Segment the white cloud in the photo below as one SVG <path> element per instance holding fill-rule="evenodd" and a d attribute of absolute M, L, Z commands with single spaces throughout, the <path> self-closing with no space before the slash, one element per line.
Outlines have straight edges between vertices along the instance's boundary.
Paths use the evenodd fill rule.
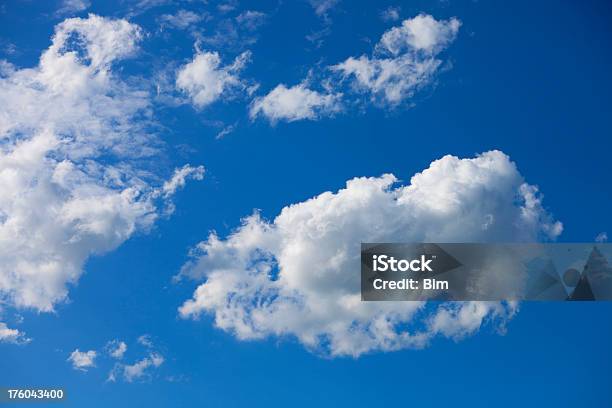
<path fill-rule="evenodd" d="M 392 105 L 396 105 L 411 97 L 416 90 L 429 83 L 443 62 L 436 56 L 454 40 L 461 24 L 456 18 L 438 21 L 429 15 L 422 14 L 410 19 L 404 20 L 401 26 L 393 28 L 384 33 L 376 47 L 374 56 L 350 57 L 343 62 L 330 68 L 335 71 L 339 72 L 346 78 L 354 78 L 353 83 L 357 90 L 369 92 L 374 100 Z"/>
<path fill-rule="evenodd" d="M 275 123 L 280 120 L 289 122 L 306 119 L 316 119 L 322 116 L 328 116 L 340 110 L 340 104 L 341 94 L 322 93 L 309 89 L 305 84 L 301 84 L 288 88 L 284 84 L 280 84 L 263 97 L 256 98 L 252 103 L 250 109 L 250 117 L 253 119 L 260 115 L 265 116 L 270 122 Z"/>
<path fill-rule="evenodd" d="M 77 370 L 86 371 L 90 368 L 95 367 L 95 360 L 97 356 L 96 351 L 92 350 L 86 352 L 82 352 L 76 349 L 70 355 L 67 361 L 71 362 L 73 368 Z"/>
<path fill-rule="evenodd" d="M 127 350 L 127 345 L 125 342 L 117 340 L 111 340 L 106 346 L 106 350 L 110 356 L 116 359 L 122 359 L 124 355 Z"/>
<path fill-rule="evenodd" d="M 139 344 L 148 348 L 153 348 L 154 346 L 151 338 L 150 335 L 145 334 L 140 336 L 139 336 L 137 340 L 138 344 Z"/>
<path fill-rule="evenodd" d="M 400 12 L 401 8 L 399 6 L 397 7 L 390 6 L 380 12 L 380 16 L 383 21 L 394 21 L 392 22 L 399 20 L 400 16 Z"/>
<path fill-rule="evenodd" d="M 12 329 L 7 326 L 5 322 L 0 322 L 0 343 L 25 344 L 31 341 L 31 339 L 27 338 L 24 333 L 16 329 Z"/>
<path fill-rule="evenodd" d="M 197 180 L 202 180 L 204 176 L 205 171 L 203 166 L 193 167 L 189 165 L 184 165 L 181 169 L 176 169 L 172 177 L 168 181 L 164 182 L 162 187 L 162 191 L 165 197 L 169 197 L 176 193 L 176 191 L 184 187 L 186 183 L 187 178 L 191 178 Z"/>
<path fill-rule="evenodd" d="M 305 39 L 313 44 L 316 48 L 320 48 L 324 44 L 325 38 L 331 34 L 331 29 L 329 25 L 327 25 L 321 29 L 311 31 L 307 36 L 306 34 Z"/>
<path fill-rule="evenodd" d="M 414 95 L 414 93 L 431 82 L 443 61 L 436 56 L 454 40 L 461 24 L 456 18 L 445 20 L 436 20 L 430 15 L 420 14 L 385 32 L 375 47 L 373 56 L 350 57 L 341 63 L 329 66 L 321 82 L 324 93 L 311 89 L 307 84 L 313 81 L 308 78 L 300 84 L 289 88 L 285 84 L 280 84 L 265 96 L 255 98 L 251 104 L 250 115 L 252 119 L 262 114 L 272 123 L 282 120 L 293 121 L 308 119 L 313 120 L 339 112 L 344 104 L 343 98 L 348 99 L 355 94 L 367 93 L 373 102 L 382 105 L 397 106 Z M 320 37 L 314 34 L 306 38 L 317 43 Z M 350 89 L 346 89 L 347 80 L 351 85 Z M 331 76 L 329 71 L 337 74 Z"/>
<path fill-rule="evenodd" d="M 65 74 L 78 72 L 93 73 L 92 70 L 97 70 L 96 74 L 102 74 L 102 70 L 107 70 L 112 62 L 132 55 L 137 49 L 137 43 L 142 39 L 142 31 L 138 26 L 121 19 L 113 20 L 91 14 L 86 19 L 80 18 L 67 19 L 56 27 L 52 45 L 43 55 L 41 59 L 41 70 L 43 75 L 48 74 L 46 78 L 56 85 L 59 79 L 66 79 L 68 75 L 57 78 L 59 68 L 67 68 L 71 71 Z M 73 62 L 81 62 L 80 66 L 75 66 Z M 74 80 L 84 81 L 83 77 Z"/>
<path fill-rule="evenodd" d="M 139 381 L 151 378 L 151 370 L 159 367 L 163 364 L 165 360 L 163 356 L 155 352 L 151 352 L 148 357 L 146 357 L 130 365 L 120 364 L 116 364 L 112 371 L 109 374 L 108 381 L 114 382 L 120 379 L 130 382 Z"/>
<path fill-rule="evenodd" d="M 137 343 L 148 350 L 145 357 L 130 364 L 116 362 L 109 374 L 106 381 L 113 382 L 120 380 L 128 382 L 141 381 L 150 380 L 153 376 L 153 370 L 160 367 L 164 363 L 165 359 L 162 354 L 155 350 L 156 348 L 150 335 L 144 334 L 137 338 Z M 121 359 L 127 349 L 127 345 L 123 342 L 119 342 L 118 340 L 114 340 L 106 346 L 109 351 L 115 350 L 120 355 L 110 354 L 117 359 Z"/>
<path fill-rule="evenodd" d="M 459 340 L 465 337 L 473 334 L 479 330 L 486 319 L 501 319 L 499 329 L 502 334 L 505 330 L 505 321 L 513 317 L 518 309 L 518 304 L 513 302 L 506 304 L 495 302 L 473 302 L 449 302 L 440 306 L 436 312 L 426 323 L 431 336 L 439 334 L 455 340 Z"/>
<path fill-rule="evenodd" d="M 595 242 L 601 243 L 609 241 L 608 240 L 608 236 L 606 232 L 602 232 L 598 234 L 595 239 Z"/>
<path fill-rule="evenodd" d="M 57 14 L 69 14 L 81 12 L 87 10 L 91 5 L 90 0 L 63 0 L 61 4 L 61 8 L 57 12 Z"/>
<path fill-rule="evenodd" d="M 209 105 L 219 99 L 224 94 L 229 94 L 230 98 L 233 91 L 246 89 L 246 84 L 239 78 L 238 74 L 244 67 L 250 58 L 250 52 L 246 51 L 239 55 L 231 65 L 225 66 L 221 66 L 221 60 L 219 54 L 215 52 L 202 52 L 198 51 L 192 61 L 180 68 L 177 74 L 176 83 L 177 88 L 187 94 L 190 98 L 193 104 L 198 108 L 202 108 Z"/>
<path fill-rule="evenodd" d="M 526 184 L 512 161 L 500 151 L 491 151 L 469 160 L 448 155 L 431 163 L 429 168 L 413 176 L 409 185 L 397 185 L 398 179 L 391 174 L 349 180 L 345 188 L 335 192 L 325 192 L 311 199 L 288 206 L 272 221 L 263 220 L 257 213 L 243 220 L 243 224 L 224 240 L 213 233 L 194 250 L 192 260 L 183 267 L 181 275 L 204 281 L 178 311 L 183 318 L 196 318 L 202 314 L 212 314 L 217 327 L 232 333 L 240 339 L 260 339 L 269 336 L 294 336 L 308 349 L 333 355 L 359 355 L 368 351 L 424 347 L 436 335 L 458 338 L 476 332 L 486 321 L 497 321 L 502 325 L 516 310 L 516 304 L 466 302 L 425 308 L 425 302 L 364 302 L 360 301 L 359 254 L 360 242 L 445 242 L 534 241 L 544 236 L 555 238 L 563 229 L 543 208 L 535 187 Z"/>
<path fill-rule="evenodd" d="M 159 20 L 161 24 L 180 29 L 186 29 L 204 20 L 207 16 L 202 14 L 198 14 L 192 11 L 180 9 L 176 14 L 165 14 L 160 17 Z"/>
<path fill-rule="evenodd" d="M 126 18 L 131 18 L 146 12 L 151 9 L 164 6 L 172 5 L 176 1 L 172 0 L 141 0 L 137 2 L 130 2 L 131 6 L 127 14 L 126 13 Z"/>
<path fill-rule="evenodd" d="M 238 4 L 238 0 L 230 0 L 223 3 L 220 3 L 217 7 L 220 13 L 224 14 L 233 11 L 237 8 Z"/>
<path fill-rule="evenodd" d="M 429 15 L 421 14 L 411 19 L 404 20 L 401 26 L 392 28 L 384 33 L 377 47 L 396 56 L 404 52 L 410 52 L 416 50 L 432 53 L 446 46 L 454 40 L 461 24 L 459 20 L 454 18 L 444 21 L 438 21 Z"/>
<path fill-rule="evenodd" d="M 51 46 L 42 53 L 38 67 L 19 69 L 5 62 L 0 68 L 0 192 L 0 279 L 0 297 L 15 306 L 48 311 L 67 297 L 69 283 L 77 282 L 87 257 L 114 249 L 138 230 L 146 231 L 159 216 L 157 205 L 169 205 L 163 197 L 156 170 L 145 165 L 158 151 L 159 141 L 149 132 L 151 111 L 148 92 L 130 87 L 113 74 L 112 67 L 119 60 L 134 54 L 142 34 L 140 28 L 124 20 L 112 20 L 93 15 L 85 19 L 72 17 L 57 25 Z"/>
<path fill-rule="evenodd" d="M 17 53 L 18 49 L 16 45 L 4 39 L 0 39 L 0 53 L 2 53 L 6 55 L 13 55 Z M 0 60 L 0 64 L 3 64 L 3 61 Z"/>
<path fill-rule="evenodd" d="M 264 23 L 267 17 L 265 13 L 257 11 L 251 10 L 247 10 L 238 15 L 236 18 L 237 23 L 246 29 L 251 31 L 256 29 Z"/>
<path fill-rule="evenodd" d="M 235 130 L 237 125 L 235 123 L 223 127 L 217 134 L 214 138 L 218 140 L 224 138 Z"/>
<path fill-rule="evenodd" d="M 330 10 L 334 8 L 341 0 L 310 0 L 309 2 L 314 11 L 317 16 L 322 17 L 327 17 Z"/>

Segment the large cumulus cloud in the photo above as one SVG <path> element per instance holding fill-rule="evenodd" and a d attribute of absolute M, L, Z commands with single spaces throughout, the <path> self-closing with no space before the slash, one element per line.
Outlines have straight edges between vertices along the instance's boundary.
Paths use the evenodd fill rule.
<path fill-rule="evenodd" d="M 159 153 L 160 142 L 151 134 L 151 109 L 148 92 L 121 80 L 112 71 L 118 60 L 134 55 L 142 35 L 139 27 L 124 20 L 115 20 L 91 15 L 87 18 L 70 18 L 58 25 L 49 48 L 43 52 L 36 67 L 19 69 L 4 60 L 0 64 L 0 214 L 0 301 L 16 306 L 48 311 L 67 296 L 68 284 L 77 281 L 88 256 L 111 250 L 129 238 L 135 231 L 148 229 L 159 215 L 158 207 L 169 205 L 169 193 L 153 167 L 144 164 Z M 204 169 L 186 166 L 168 182 L 173 186 L 180 187 L 185 176 L 201 178 Z"/>
<path fill-rule="evenodd" d="M 440 335 L 456 339 L 474 333 L 487 321 L 496 321 L 502 325 L 515 311 L 516 304 L 473 302 L 430 305 L 423 302 L 361 302 L 360 297 L 360 242 L 451 242 L 530 241 L 555 238 L 563 229 L 542 206 L 536 187 L 527 184 L 509 157 L 498 151 L 491 151 L 469 159 L 446 156 L 431 163 L 429 168 L 413 176 L 409 184 L 403 185 L 391 174 L 350 179 L 344 188 L 336 192 L 325 192 L 311 199 L 285 207 L 277 217 L 269 222 L 256 213 L 244 219 L 241 226 L 224 239 L 213 232 L 193 250 L 191 261 L 184 266 L 180 275 L 203 281 L 178 311 L 183 318 L 196 318 L 203 314 L 213 315 L 216 326 L 242 339 L 259 339 L 271 336 L 293 336 L 309 349 L 331 355 L 359 355 L 368 351 L 424 347 L 433 336 Z"/>

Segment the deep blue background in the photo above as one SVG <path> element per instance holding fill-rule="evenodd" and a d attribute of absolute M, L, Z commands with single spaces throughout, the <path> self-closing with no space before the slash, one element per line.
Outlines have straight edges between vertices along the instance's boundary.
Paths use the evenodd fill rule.
<path fill-rule="evenodd" d="M 404 406 L 463 405 L 478 406 L 612 406 L 611 373 L 612 304 L 524 303 L 503 337 L 486 327 L 474 337 L 458 342 L 437 339 L 428 349 L 368 355 L 360 358 L 325 359 L 308 353 L 291 339 L 241 342 L 213 327 L 210 317 L 197 322 L 179 320 L 176 309 L 194 291 L 194 283 L 171 284 L 171 278 L 185 261 L 188 250 L 214 229 L 224 236 L 255 208 L 271 219 L 283 206 L 344 185 L 347 178 L 391 172 L 406 181 L 445 153 L 466 157 L 495 148 L 508 153 L 528 182 L 539 186 L 545 197 L 544 204 L 565 226 L 560 242 L 591 241 L 600 231 L 612 232 L 610 216 L 611 189 L 612 47 L 611 3 L 604 1 L 481 1 L 407 2 L 401 5 L 403 19 L 425 11 L 437 18 L 458 17 L 463 23 L 459 36 L 444 55 L 453 67 L 439 75 L 436 85 L 418 95 L 413 108 L 351 110 L 334 118 L 270 126 L 264 121 L 248 122 L 245 100 L 222 102 L 199 113 L 189 106 L 158 108 L 157 118 L 168 127 L 159 135 L 168 145 L 167 165 L 204 164 L 208 171 L 205 181 L 191 184 L 177 196 L 177 212 L 149 233 L 136 236 L 112 253 L 91 259 L 79 284 L 71 290 L 71 302 L 58 306 L 56 314 L 23 313 L 24 321 L 19 327 L 35 340 L 27 346 L 0 344 L 0 385 L 57 384 L 67 388 L 71 407 L 309 406 L 388 405 Z M 261 82 L 260 95 L 281 82 L 292 85 L 301 81 L 312 66 L 337 63 L 350 56 L 369 52 L 382 33 L 392 25 L 377 18 L 384 2 L 344 2 L 331 12 L 331 33 L 318 50 L 303 37 L 325 26 L 306 2 L 243 4 L 240 9 L 257 9 L 269 13 L 268 23 L 260 29 L 252 62 L 243 75 Z M 144 350 L 134 344 L 137 336 L 149 332 L 167 359 L 153 382 L 105 384 L 111 362 L 103 359 L 89 373 L 75 372 L 65 360 L 71 350 L 99 349 L 112 338 L 128 340 L 128 361 L 144 356 Z M 60 18 L 53 15 L 56 6 L 50 2 L 8 2 L 0 19 L 0 39 L 17 45 L 18 53 L 1 56 L 21 67 L 34 66 Z M 150 75 L 165 64 L 186 62 L 193 55 L 193 41 L 187 33 L 172 32 L 167 39 L 155 35 L 155 16 L 176 9 L 165 5 L 132 18 L 153 34 L 144 41 L 141 56 L 125 64 L 123 74 Z M 93 5 L 91 12 L 118 17 L 124 15 L 128 3 Z M 237 123 L 237 130 L 218 141 L 212 120 Z M 229 63 L 242 49 L 238 46 L 218 50 Z M 214 22 L 202 23 L 209 34 L 214 30 Z M 215 12 L 215 5 L 197 6 Z M 164 381 L 170 375 L 179 382 Z"/>

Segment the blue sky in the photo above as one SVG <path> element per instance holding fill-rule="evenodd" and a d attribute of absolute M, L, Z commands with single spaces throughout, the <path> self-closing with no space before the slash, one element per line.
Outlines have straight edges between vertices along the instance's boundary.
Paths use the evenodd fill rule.
<path fill-rule="evenodd" d="M 55 385 L 64 387 L 70 397 L 64 406 L 313 406 L 388 404 L 500 406 L 609 406 L 612 396 L 606 388 L 611 379 L 612 304 L 522 303 L 519 308 L 489 309 L 475 327 L 462 327 L 458 333 L 425 327 L 439 305 L 428 305 L 415 316 L 401 310 L 398 324 L 428 335 L 426 344 L 403 343 L 393 335 L 385 342 L 362 343 L 349 329 L 334 334 L 327 324 L 345 325 L 345 308 L 311 315 L 321 320 L 303 321 L 317 301 L 328 302 L 327 293 L 288 317 L 252 306 L 258 300 L 243 292 L 236 310 L 246 315 L 247 327 L 234 317 L 223 320 L 231 300 L 227 275 L 209 276 L 225 268 L 212 253 L 188 255 L 215 230 L 220 240 L 217 256 L 235 261 L 240 278 L 255 265 L 316 287 L 319 279 L 339 283 L 350 269 L 330 266 L 314 255 L 344 239 L 358 243 L 370 233 L 353 225 L 363 221 L 383 228 L 377 238 L 483 240 L 553 239 L 562 242 L 589 242 L 612 228 L 609 213 L 612 198 L 610 148 L 612 45 L 610 5 L 605 2 L 476 2 L 472 1 L 354 2 L 289 2 L 225 3 L 188 1 L 124 2 L 114 4 L 10 1 L 0 7 L 0 60 L 4 60 L 0 99 L 0 158 L 6 162 L 20 141 L 37 140 L 51 122 L 53 132 L 70 139 L 65 148 L 50 148 L 45 157 L 55 170 L 63 159 L 84 170 L 91 161 L 108 171 L 116 163 L 129 188 L 143 188 L 143 197 L 110 215 L 102 232 L 90 232 L 86 211 L 67 205 L 100 186 L 109 199 L 124 188 L 100 180 L 98 172 L 86 170 L 88 180 L 65 184 L 56 198 L 59 208 L 81 214 L 69 228 L 52 217 L 48 228 L 22 223 L 24 237 L 36 243 L 45 230 L 91 242 L 79 265 L 78 247 L 62 247 L 9 246 L 9 220 L 22 214 L 13 209 L 46 206 L 39 193 L 18 208 L 7 178 L 0 178 L 6 200 L 0 201 L 1 241 L 2 278 L 16 275 L 20 259 L 61 259 L 57 272 L 76 265 L 73 283 L 57 274 L 66 294 L 51 284 L 50 309 L 18 280 L 0 287 L 0 322 L 21 334 L 0 342 L 0 386 Z M 50 46 L 55 26 L 75 16 L 89 22 L 88 13 L 140 27 L 140 39 L 131 51 L 119 56 L 116 45 L 103 52 L 114 59 L 85 78 L 92 83 L 101 71 L 113 77 L 101 92 L 127 114 L 106 111 L 89 84 L 67 106 L 99 105 L 72 123 L 37 99 L 12 99 L 33 85 L 20 78 L 39 65 L 40 55 Z M 434 48 L 409 51 L 424 61 L 439 60 L 441 64 L 396 103 L 330 68 L 352 57 L 399 58 L 407 54 L 377 54 L 381 35 L 420 15 L 429 15 L 446 30 L 454 17 L 461 23 L 456 33 L 441 32 Z M 389 191 L 412 197 L 400 188 L 429 166 L 433 169 L 419 191 L 432 194 L 446 180 L 452 181 L 434 196 L 441 202 L 457 189 L 460 211 L 451 206 L 449 216 L 434 216 L 430 206 L 408 208 L 410 213 L 421 211 L 433 227 L 402 223 L 401 213 L 349 188 L 332 203 L 318 197 L 310 208 L 306 199 L 345 188 L 347 180 L 393 173 L 401 182 Z M 204 106 L 198 106 L 192 94 L 177 84 L 177 76 L 200 54 L 218 52 L 221 71 L 235 80 Z M 249 113 L 281 83 L 290 88 L 302 84 L 317 101 L 305 117 L 282 115 L 275 121 L 264 111 Z M 513 195 L 523 180 L 540 190 L 534 223 L 523 222 Z M 218 282 L 221 301 L 200 306 L 191 314 L 179 311 L 199 285 L 211 291 L 210 282 Z M 101 117 L 102 129 L 77 144 L 81 120 Z M 347 225 L 312 242 L 295 231 L 337 225 Z M 300 256 L 290 257 L 293 242 L 306 242 L 302 254 L 312 260 L 312 273 L 301 274 Z M 75 367 L 69 356 L 76 350 L 97 352 L 92 366 Z M 500 226 L 486 233 L 470 226 L 490 211 Z M 107 344 L 111 339 L 126 342 L 127 350 L 120 360 L 108 355 Z M 16 193 L 29 194 L 47 170 L 46 166 L 26 180 Z M 44 119 L 10 110 L 28 104 L 47 113 Z M 180 9 L 196 18 L 185 26 L 171 26 Z M 142 204 L 156 220 L 137 214 L 133 231 L 123 229 Z M 251 56 L 243 67 L 222 71 L 246 51 Z M 486 161 L 468 160 L 493 149 L 505 152 Z M 144 361 L 150 365 L 131 378 L 125 368 Z M 206 90 L 200 70 L 194 68 L 193 89 Z M 108 132 L 116 136 L 117 154 L 105 149 Z M 186 181 L 184 188 L 164 189 L 164 180 Z M 173 179 L 173 171 L 189 163 L 187 177 Z M 263 220 L 240 222 L 257 208 Z M 60 80 L 58 102 L 72 91 Z M 258 11 L 250 25 L 240 22 L 247 11 Z M 371 319 L 356 326 L 372 337 Z M 269 229 L 251 239 L 248 227 Z M 276 218 L 290 204 L 294 217 Z M 308 345 L 310 329 L 323 341 Z M 246 247 L 246 261 L 236 254 L 236 246 Z M 436 164 L 431 163 L 448 154 L 459 157 Z M 349 204 L 360 200 L 371 204 L 356 209 Z M 259 290 L 278 290 L 268 280 Z M 92 54 L 78 64 L 91 68 Z M 405 234 L 390 227 L 397 223 L 409 230 Z M 41 92 L 51 92 L 53 83 L 43 83 Z M 201 181 L 196 168 L 202 164 L 206 170 Z M 273 293 L 267 301 L 284 307 Z M 549 232 L 558 220 L 564 231 Z M 259 260 L 259 251 L 277 260 Z M 163 356 L 163 363 L 155 366 L 153 356 Z M 107 381 L 115 366 L 117 380 Z M 182 267 L 188 276 L 176 281 Z M 118 39 L 134 38 L 135 30 Z M 503 170 L 490 174 L 489 165 Z M 260 323 L 253 311 L 264 313 Z M 384 220 L 366 218 L 376 213 Z M 517 169 L 505 167 L 511 159 Z M 348 208 L 339 216 L 336 207 Z"/>

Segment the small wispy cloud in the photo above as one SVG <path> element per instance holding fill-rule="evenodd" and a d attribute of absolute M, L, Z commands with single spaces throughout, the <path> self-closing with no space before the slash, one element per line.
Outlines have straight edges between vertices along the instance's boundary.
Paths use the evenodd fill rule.
<path fill-rule="evenodd" d="M 97 356 L 97 351 L 91 350 L 84 352 L 80 351 L 77 347 L 70 355 L 67 360 L 67 361 L 71 362 L 73 368 L 82 371 L 86 371 L 90 368 L 95 367 L 95 360 Z"/>
<path fill-rule="evenodd" d="M 381 11 L 379 15 L 382 20 L 386 22 L 394 22 L 399 20 L 400 18 L 400 13 L 401 9 L 399 6 L 393 7 L 395 6 L 389 6 Z"/>
<path fill-rule="evenodd" d="M 340 3 L 340 0 L 310 0 L 309 2 L 315 13 L 318 16 L 326 19 L 329 18 L 329 13 L 336 5 Z"/>
<path fill-rule="evenodd" d="M 251 10 L 247 10 L 238 15 L 236 18 L 237 23 L 241 26 L 248 30 L 252 31 L 258 28 L 265 23 L 267 16 L 265 13 L 258 11 Z"/>
<path fill-rule="evenodd" d="M 116 382 L 121 380 L 129 383 L 139 381 L 147 381 L 152 379 L 154 375 L 154 370 L 158 368 L 165 362 L 165 358 L 159 351 L 155 350 L 155 346 L 150 335 L 142 335 L 137 339 L 137 343 L 145 347 L 148 351 L 146 356 L 130 364 L 116 363 L 108 375 L 107 382 Z"/>
<path fill-rule="evenodd" d="M 157 19 L 162 26 L 180 29 L 187 29 L 209 18 L 208 14 L 202 13 L 196 13 L 192 11 L 186 10 L 181 9 L 174 14 L 164 14 Z"/>
<path fill-rule="evenodd" d="M 9 328 L 4 322 L 0 322 L 0 343 L 23 344 L 28 344 L 31 340 L 30 338 L 26 337 L 25 333 L 17 329 Z"/>
<path fill-rule="evenodd" d="M 82 12 L 86 10 L 91 6 L 91 2 L 88 0 L 62 0 L 61 7 L 57 10 L 56 15 L 68 15 L 77 13 Z"/>
<path fill-rule="evenodd" d="M 142 334 L 144 335 L 139 336 L 137 340 L 137 343 L 148 348 L 152 348 L 153 346 L 153 342 L 151 336 L 147 334 Z"/>
<path fill-rule="evenodd" d="M 127 344 L 123 341 L 115 340 L 111 340 L 113 341 L 108 342 L 105 348 L 108 354 L 115 359 L 122 359 L 124 355 L 127 350 Z"/>
<path fill-rule="evenodd" d="M 234 131 L 236 127 L 236 125 L 235 123 L 223 127 L 217 134 L 214 138 L 218 140 L 221 139 L 228 135 Z"/>

